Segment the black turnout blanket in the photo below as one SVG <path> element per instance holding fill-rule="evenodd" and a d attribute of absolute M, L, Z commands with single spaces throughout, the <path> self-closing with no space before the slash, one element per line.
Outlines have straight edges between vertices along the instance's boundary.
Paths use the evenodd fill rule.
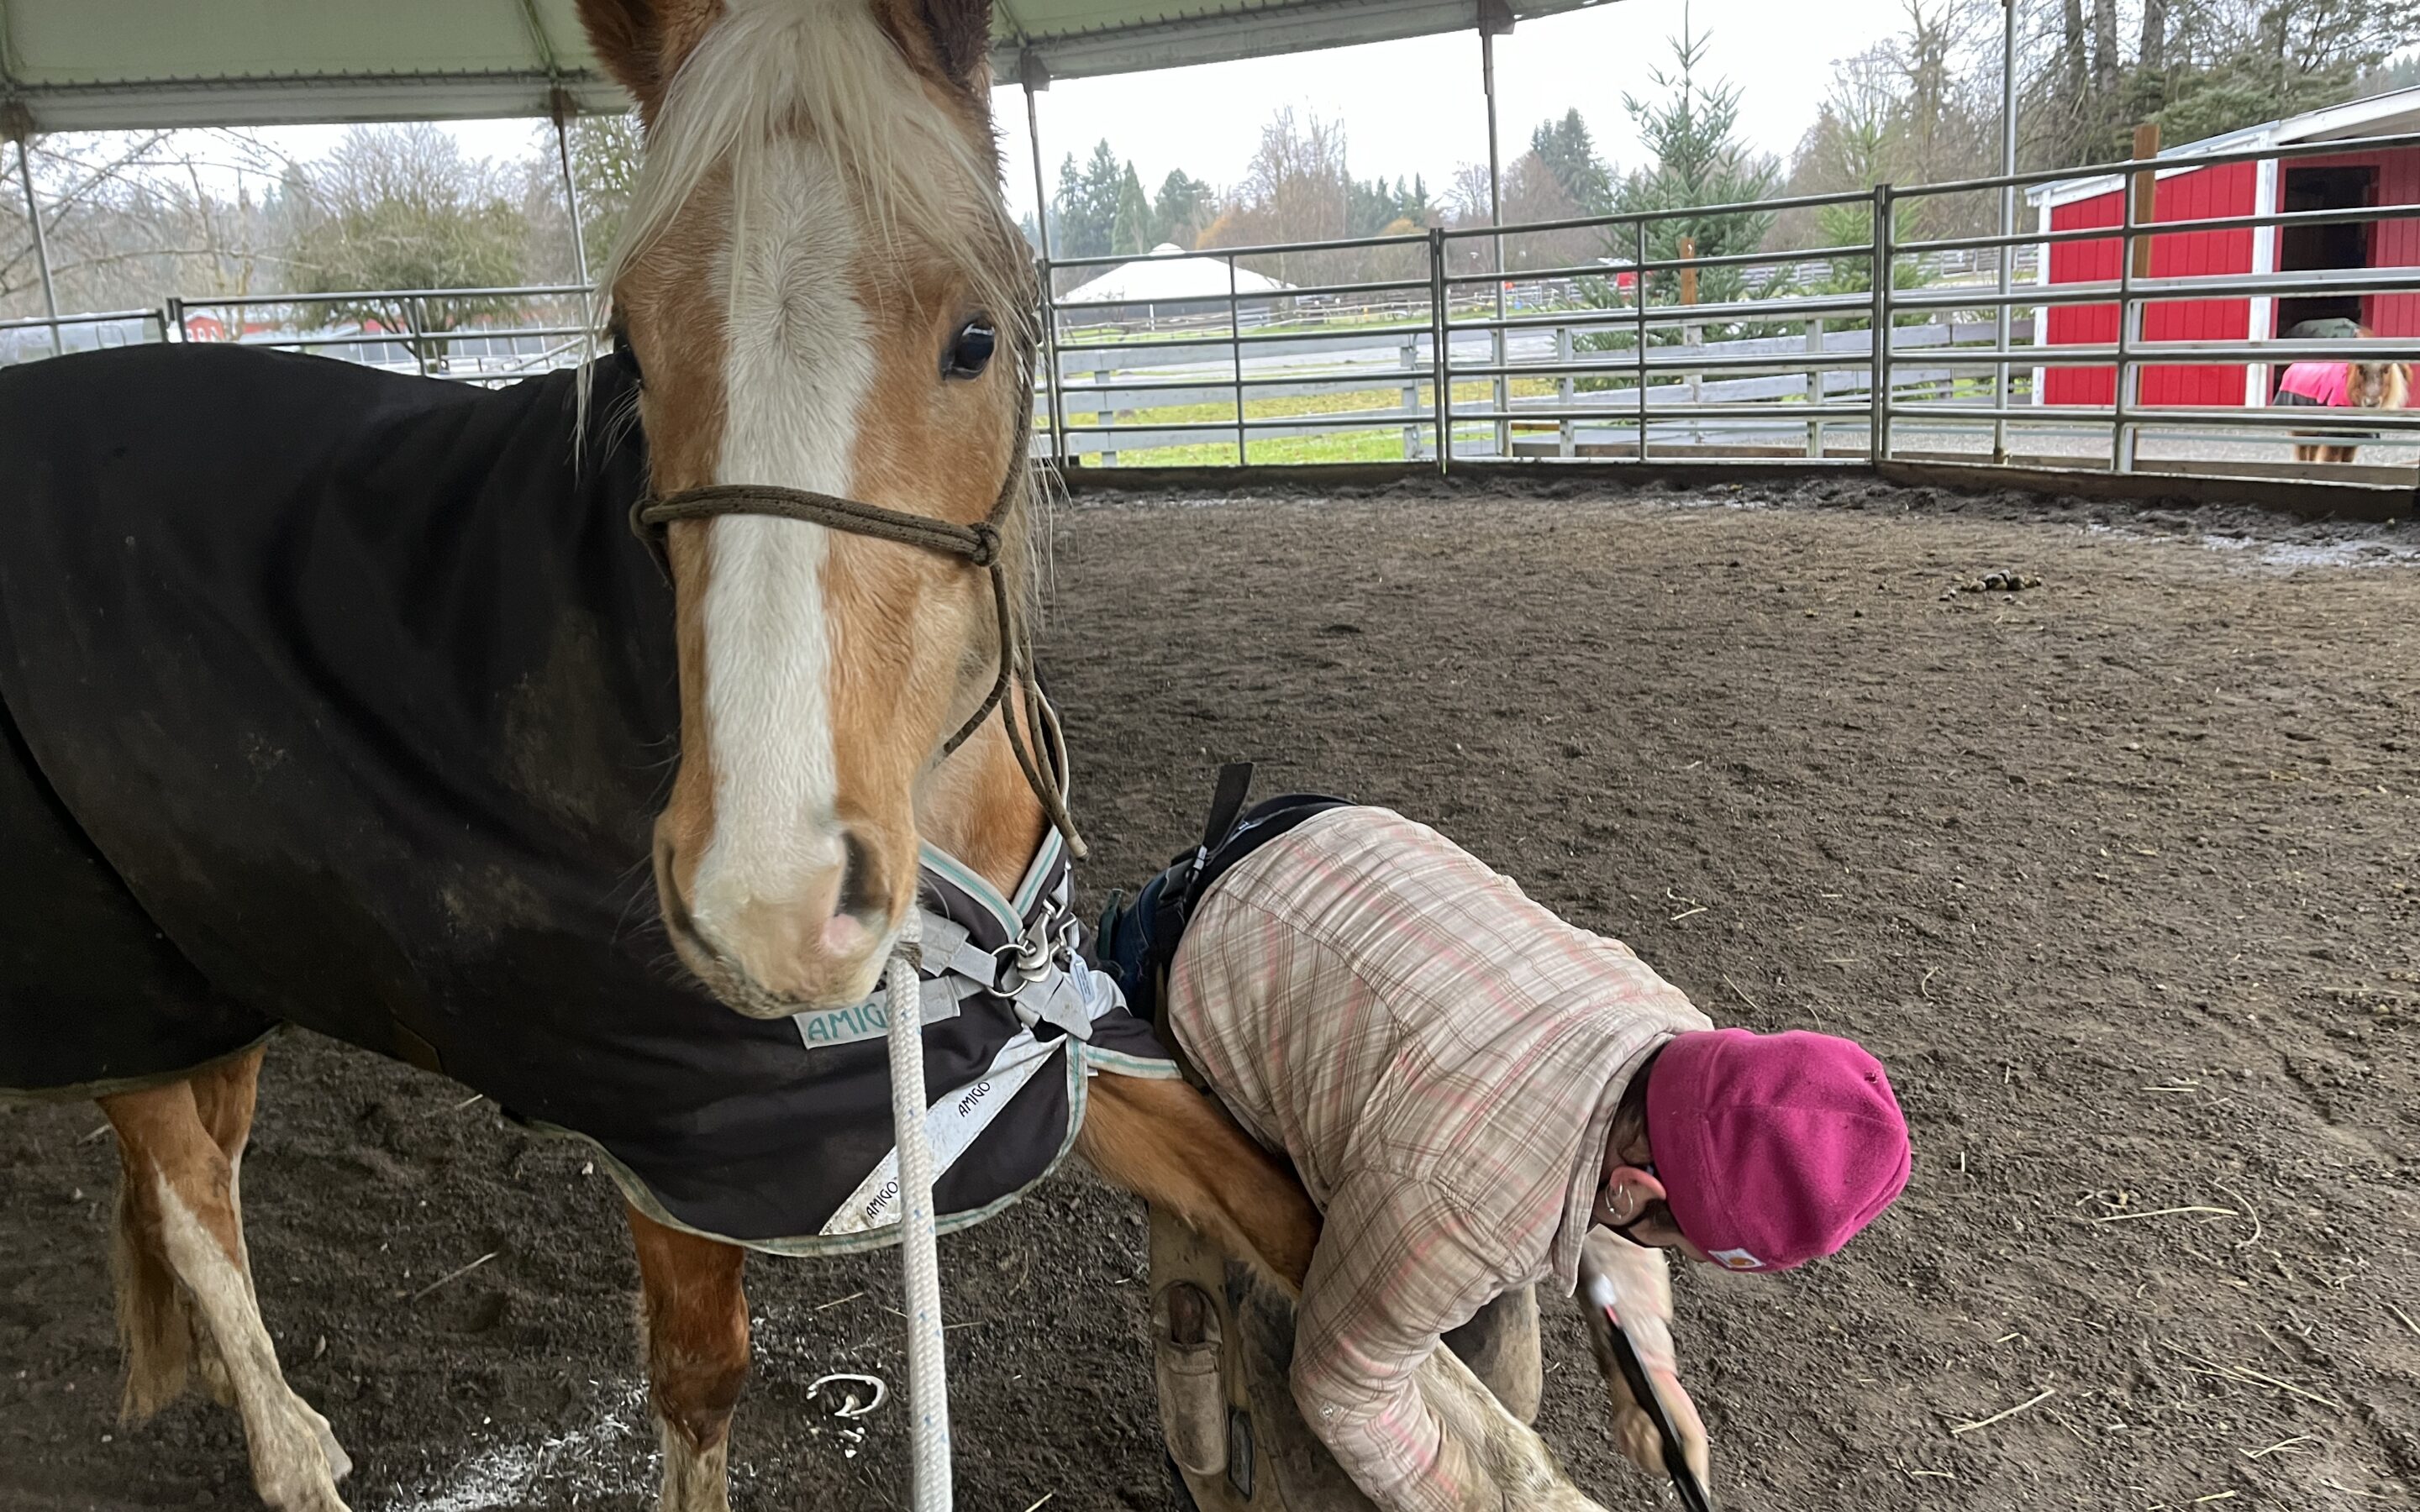
<path fill-rule="evenodd" d="M 611 363 L 596 368 L 591 436 L 575 456 L 574 374 L 560 372 L 491 392 L 302 356 L 190 345 L 80 355 L 0 371 L 0 1088 L 39 1093 L 135 1086 L 233 1052 L 289 1022 L 450 1074 L 527 1119 L 588 1136 L 640 1205 L 688 1227 L 779 1250 L 887 1242 L 896 1227 L 828 1233 L 892 1147 L 879 1032 L 741 1018 L 689 980 L 661 939 L 647 867 L 651 826 L 677 753 L 672 594 L 625 520 L 645 468 L 626 379 Z M 937 1209 L 972 1222 L 1047 1172 L 1073 1137 L 1087 1067 L 1165 1073 L 1147 1035 L 1119 1010 L 1100 1019 L 1091 1043 L 1063 1037 L 939 1180 Z M 1032 1038 L 1004 1001 L 977 993 L 924 1030 L 927 1084 L 938 1119 Z"/>

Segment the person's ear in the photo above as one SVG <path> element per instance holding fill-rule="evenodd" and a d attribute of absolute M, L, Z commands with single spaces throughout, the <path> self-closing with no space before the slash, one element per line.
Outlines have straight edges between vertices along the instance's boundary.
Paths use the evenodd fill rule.
<path fill-rule="evenodd" d="M 1633 1165 L 1624 1165 L 1615 1167 L 1608 1177 L 1608 1185 L 1619 1185 L 1639 1192 L 1642 1196 L 1642 1207 L 1645 1201 L 1664 1201 L 1668 1199 L 1668 1193 L 1660 1179 L 1651 1171 Z"/>
<path fill-rule="evenodd" d="M 1599 1201 L 1599 1218 L 1609 1226 L 1619 1227 L 1635 1221 L 1654 1203 L 1667 1200 L 1666 1189 L 1654 1174 L 1637 1165 L 1620 1165 L 1608 1171 Z"/>

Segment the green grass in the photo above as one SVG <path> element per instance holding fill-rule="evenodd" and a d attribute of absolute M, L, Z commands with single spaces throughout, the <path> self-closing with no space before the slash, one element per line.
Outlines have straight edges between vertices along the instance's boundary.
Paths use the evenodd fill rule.
<path fill-rule="evenodd" d="M 1415 384 L 1418 414 L 1405 420 L 1357 425 L 1349 431 L 1328 433 L 1255 432 L 1249 439 L 1250 460 L 1256 464 L 1402 459 L 1402 427 L 1407 424 L 1426 435 L 1434 434 L 1434 384 Z M 1247 420 L 1282 419 L 1391 409 L 1400 405 L 1404 384 L 1246 401 Z M 1168 466 L 1233 464 L 1236 459 L 1235 440 L 1205 433 L 1203 441 L 1174 446 L 1118 449 L 1119 465 Z M 1233 403 L 1213 403 L 1129 410 L 1124 423 L 1141 428 L 1178 424 L 1232 422 L 1235 416 Z M 1456 404 L 1486 403 L 1490 398 L 1491 379 L 1458 381 L 1453 390 Z M 1511 390 L 1518 397 L 1545 396 L 1556 392 L 1552 379 L 1517 379 Z"/>

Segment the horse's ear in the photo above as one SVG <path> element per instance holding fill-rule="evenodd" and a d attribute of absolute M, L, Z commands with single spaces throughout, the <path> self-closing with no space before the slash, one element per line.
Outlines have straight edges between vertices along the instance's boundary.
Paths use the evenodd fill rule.
<path fill-rule="evenodd" d="M 987 104 L 989 94 L 990 0 L 888 0 L 876 9 L 911 63 L 949 85 Z"/>
<path fill-rule="evenodd" d="M 951 77 L 961 81 L 981 98 L 988 99 L 992 12 L 990 0 L 922 0 L 922 8 L 937 48 Z"/>
<path fill-rule="evenodd" d="M 662 95 L 664 21 L 653 0 L 578 0 L 577 9 L 595 53 L 609 73 L 634 98 L 644 119 L 650 119 Z"/>

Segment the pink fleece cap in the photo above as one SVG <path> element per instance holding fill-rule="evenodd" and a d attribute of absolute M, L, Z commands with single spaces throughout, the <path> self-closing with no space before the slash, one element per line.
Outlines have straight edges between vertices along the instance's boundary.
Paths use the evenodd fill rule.
<path fill-rule="evenodd" d="M 1900 1195 L 1911 1173 L 1911 1148 L 1905 1121 L 1881 1064 L 1862 1047 L 1845 1039 L 1800 1030 L 1765 1035 L 1733 1028 L 1679 1035 L 1665 1046 L 1652 1071 L 1646 1100 L 1648 1140 L 1674 1220 L 1688 1240 L 1726 1268 L 1741 1271 L 1781 1271 L 1836 1252 Z"/>

